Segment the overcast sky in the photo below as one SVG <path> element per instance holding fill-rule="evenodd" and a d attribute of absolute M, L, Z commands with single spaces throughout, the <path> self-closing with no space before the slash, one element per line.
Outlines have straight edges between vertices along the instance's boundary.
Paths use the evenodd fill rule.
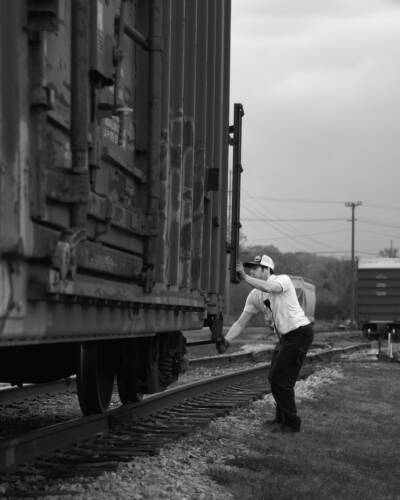
<path fill-rule="evenodd" d="M 362 206 L 356 208 L 356 254 L 366 257 L 388 247 L 400 248 L 400 0 L 232 0 L 232 33 L 231 102 L 241 102 L 244 108 L 242 161 L 243 165 L 241 214 L 243 230 L 249 244 L 274 244 L 282 251 L 308 251 L 335 255 L 350 254 L 351 240 L 350 208 L 344 206 L 345 202 L 362 201 Z M 313 221 L 309 219 L 340 219 Z"/>

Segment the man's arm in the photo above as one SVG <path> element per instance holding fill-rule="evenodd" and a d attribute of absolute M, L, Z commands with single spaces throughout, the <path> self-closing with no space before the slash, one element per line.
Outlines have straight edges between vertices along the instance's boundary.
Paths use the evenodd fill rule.
<path fill-rule="evenodd" d="M 245 274 L 243 280 L 251 286 L 260 290 L 264 292 L 271 293 L 279 293 L 283 291 L 282 285 L 276 281 L 272 281 L 266 280 L 268 281 L 258 279 Z"/>
<path fill-rule="evenodd" d="M 243 264 L 238 263 L 236 269 L 240 279 L 244 281 L 254 288 L 258 289 L 264 292 L 271 293 L 281 293 L 283 290 L 282 285 L 278 282 L 274 280 L 266 280 L 268 281 L 258 279 L 250 276 L 246 274 L 243 268 Z"/>
<path fill-rule="evenodd" d="M 227 333 L 225 337 L 225 339 L 229 342 L 242 333 L 249 321 L 253 315 L 254 314 L 246 311 L 243 311 L 241 315 L 238 319 L 230 328 Z"/>

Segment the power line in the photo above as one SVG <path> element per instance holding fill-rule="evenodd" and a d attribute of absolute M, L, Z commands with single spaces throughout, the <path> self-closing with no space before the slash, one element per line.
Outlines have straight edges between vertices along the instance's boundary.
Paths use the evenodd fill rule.
<path fill-rule="evenodd" d="M 249 195 L 249 198 L 254 199 L 260 200 L 280 202 L 291 203 L 291 202 L 295 203 L 299 203 L 326 204 L 338 204 L 343 205 L 344 201 L 332 200 L 324 200 L 318 199 L 320 200 L 312 199 L 301 199 L 279 198 L 271 197 L 255 196 Z"/>
<path fill-rule="evenodd" d="M 400 226 L 399 225 L 385 224 L 384 222 L 380 221 L 373 220 L 369 219 L 358 219 L 358 222 L 369 225 L 384 227 L 392 228 L 400 230 Z"/>
<path fill-rule="evenodd" d="M 287 237 L 287 238 L 297 242 L 298 244 L 298 239 L 297 239 L 291 235 L 282 230 L 278 227 L 277 227 L 273 224 L 271 224 L 272 228 L 279 232 L 281 234 Z M 250 213 L 254 213 L 255 212 L 244 204 L 243 205 Z M 266 221 L 261 221 L 263 222 L 269 227 L 270 227 L 269 225 L 264 222 Z M 300 242 L 300 245 L 304 246 L 304 244 Z M 242 217 L 241 220 L 244 220 Z"/>
<path fill-rule="evenodd" d="M 317 244 L 324 247 L 329 248 L 336 248 L 334 247 L 333 247 L 316 239 L 311 237 L 307 237 L 309 241 L 306 242 L 309 243 L 310 241 L 314 241 Z M 297 239 L 295 235 L 293 238 L 293 235 L 290 236 L 282 230 L 276 228 L 276 225 L 272 224 L 271 224 L 273 228 L 282 234 L 295 241 L 297 240 L 298 242 L 298 237 Z M 268 212 L 272 215 L 274 216 L 275 214 L 261 205 L 261 203 L 257 201 L 254 202 L 261 207 L 264 211 Z M 292 228 L 293 231 L 297 232 L 297 227 L 291 226 L 290 225 L 287 227 Z M 266 223 L 265 219 L 260 220 L 264 223 Z M 302 243 L 302 244 L 304 248 L 304 244 Z M 302 238 L 301 235 L 300 238 Z"/>
<path fill-rule="evenodd" d="M 307 243 L 313 242 L 320 246 L 333 249 L 336 251 L 337 247 L 336 248 L 331 245 L 322 242 L 311 236 L 307 236 Z M 271 214 L 274 215 L 271 211 L 272 210 L 265 209 L 265 207 L 258 201 L 253 199 L 255 198 L 248 193 L 245 195 L 254 200 L 263 210 L 265 210 Z M 288 225 L 285 227 L 291 228 L 294 232 L 295 235 L 298 231 L 298 228 L 290 225 L 286 222 L 284 223 Z"/>
<path fill-rule="evenodd" d="M 311 251 L 308 253 L 319 254 L 339 254 L 348 256 L 349 252 L 348 250 L 344 250 L 340 251 Z M 357 250 L 357 254 L 369 255 L 373 256 L 377 256 L 377 252 L 369 252 Z"/>
<path fill-rule="evenodd" d="M 342 218 L 318 218 L 296 219 L 278 219 L 256 218 L 244 218 L 243 216 L 242 221 L 257 222 L 309 222 L 330 221 L 345 221 L 348 219 Z"/>
<path fill-rule="evenodd" d="M 288 203 L 293 203 L 316 204 L 336 204 L 341 205 L 345 204 L 345 200 L 336 200 L 308 199 L 292 198 L 270 197 L 256 196 L 248 195 L 249 199 L 259 200 L 279 202 Z M 381 205 L 369 203 L 363 203 L 363 206 L 377 209 L 382 210 L 387 210 L 400 211 L 400 207 L 391 205 Z"/>
<path fill-rule="evenodd" d="M 389 238 L 393 238 L 393 234 L 386 234 L 373 231 L 371 231 L 363 229 L 358 228 L 358 233 L 362 233 L 371 234 L 379 236 L 381 236 L 391 239 Z"/>
<path fill-rule="evenodd" d="M 303 237 L 310 237 L 315 236 L 332 234 L 345 232 L 346 231 L 347 233 L 347 229 L 338 229 L 340 230 L 331 231 L 327 231 L 314 233 L 304 234 L 297 234 L 294 236 Z M 275 238 L 278 239 L 283 239 L 281 238 Z"/>
<path fill-rule="evenodd" d="M 339 250 L 335 251 L 311 251 L 308 253 L 317 254 L 333 254 L 346 255 L 349 253 L 348 250 Z"/>
<path fill-rule="evenodd" d="M 268 224 L 263 220 L 261 220 L 267 227 L 272 228 L 279 233 L 285 236 L 286 238 L 295 242 L 303 247 L 305 246 L 299 239 L 283 230 L 276 224 L 272 223 Z M 243 204 L 246 209 L 251 213 L 255 214 L 254 213 L 254 211 L 250 208 Z M 258 213 L 257 213 L 254 215 L 258 215 Z M 307 251 L 307 247 L 306 246 L 306 251 Z"/>
<path fill-rule="evenodd" d="M 248 217 L 242 217 L 242 221 L 250 223 L 254 222 L 263 224 L 281 234 L 283 236 L 278 236 L 273 240 L 283 240 L 287 239 L 295 242 L 299 244 L 301 238 L 301 246 L 309 248 L 309 244 L 313 240 L 319 245 L 330 248 L 333 247 L 311 237 L 323 234 L 329 234 L 335 232 L 341 232 L 345 230 L 320 232 L 308 234 L 299 232 L 299 224 L 309 222 L 322 223 L 341 222 L 349 219 L 335 218 L 302 218 L 286 219 L 278 217 L 262 203 L 258 200 L 286 202 L 335 204 L 342 203 L 337 200 L 306 199 L 294 198 L 284 198 L 253 196 L 243 190 L 246 195 L 245 199 L 249 202 L 254 203 L 254 208 L 250 209 L 249 205 L 243 204 L 245 211 L 247 210 Z M 397 237 L 397 231 L 393 234 L 386 234 L 365 230 L 360 227 L 366 225 L 385 227 L 393 229 L 400 229 L 400 224 L 399 226 L 373 219 L 357 218 L 359 225 L 358 229 L 359 233 L 369 233 L 388 238 Z M 363 203 L 363 207 L 369 207 L 384 210 L 393 210 L 400 211 L 400 207 L 386 205 L 368 204 Z M 370 252 L 363 252 L 367 255 L 377 255 L 378 252 L 374 253 Z M 310 240 L 307 243 L 303 240 L 307 238 Z M 261 217 L 261 210 L 265 215 Z M 343 252 L 335 250 L 338 254 Z M 290 222 L 296 225 L 290 226 Z M 287 231 L 291 231 L 290 235 Z M 255 217 L 250 216 L 255 214 Z M 358 254 L 361 251 L 357 250 Z"/>
<path fill-rule="evenodd" d="M 307 244 L 308 242 L 309 245 L 310 241 L 314 241 L 317 244 L 324 247 L 333 249 L 337 250 L 337 248 L 333 247 L 316 239 L 311 237 L 307 237 L 308 239 Z M 275 215 L 271 210 L 267 209 L 258 201 L 254 200 L 256 204 L 260 206 L 263 210 L 272 215 L 275 216 Z M 298 231 L 298 227 L 288 225 L 287 227 L 292 229 L 295 233 Z M 295 238 L 291 237 L 290 239 L 294 239 L 294 241 L 298 240 L 299 239 L 295 237 Z M 247 196 L 249 193 L 245 192 Z M 283 231 L 278 231 L 281 232 L 281 235 Z M 287 234 L 288 233 L 283 233 L 283 234 Z"/>
<path fill-rule="evenodd" d="M 313 242 L 317 244 L 326 248 L 331 248 L 337 250 L 337 248 L 322 242 L 311 236 L 307 236 L 307 243 Z M 264 210 L 265 210 L 271 214 L 276 215 L 271 212 L 271 210 L 266 209 L 259 201 L 255 200 L 254 201 Z M 288 228 L 292 228 L 296 235 L 298 228 L 294 226 L 288 225 L 287 226 Z M 252 198 L 250 194 L 246 192 L 246 195 L 251 198 Z M 287 224 L 287 223 L 288 222 L 284 223 Z"/>
<path fill-rule="evenodd" d="M 369 204 L 365 204 L 365 206 L 381 210 L 398 211 L 400 211 L 400 207 L 391 206 L 387 205 L 381 205 Z"/>

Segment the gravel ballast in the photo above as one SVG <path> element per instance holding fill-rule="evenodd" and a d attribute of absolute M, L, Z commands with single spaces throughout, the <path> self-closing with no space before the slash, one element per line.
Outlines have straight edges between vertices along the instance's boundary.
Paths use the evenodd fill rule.
<path fill-rule="evenodd" d="M 96 479 L 88 477 L 80 477 L 50 485 L 48 493 L 39 498 L 110 499 L 155 499 L 187 500 L 212 499 L 218 500 L 234 498 L 230 492 L 221 485 L 211 479 L 210 472 L 230 468 L 226 463 L 235 458 L 239 452 L 242 457 L 251 455 L 254 459 L 254 451 L 246 443 L 256 435 L 268 439 L 268 431 L 263 429 L 263 421 L 273 413 L 272 396 L 268 396 L 232 413 L 226 417 L 218 418 L 205 427 L 198 430 L 189 436 L 164 447 L 158 456 L 138 458 L 132 462 L 120 465 L 116 472 L 104 473 Z M 339 381 L 344 377 L 339 364 L 319 369 L 307 379 L 298 382 L 296 386 L 296 395 L 299 402 L 318 397 L 319 388 Z M 33 474 L 19 483 L 19 490 L 34 491 L 37 478 Z M 0 495 L 8 488 L 4 483 L 0 488 Z"/>

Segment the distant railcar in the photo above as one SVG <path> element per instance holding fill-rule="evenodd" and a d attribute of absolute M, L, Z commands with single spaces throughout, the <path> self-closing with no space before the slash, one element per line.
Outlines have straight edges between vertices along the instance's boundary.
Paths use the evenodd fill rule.
<path fill-rule="evenodd" d="M 365 258 L 358 261 L 357 278 L 357 307 L 358 325 L 366 337 L 371 338 L 385 337 L 389 332 L 396 338 L 400 337 L 400 258 Z"/>
<path fill-rule="evenodd" d="M 161 390 L 178 377 L 186 347 L 181 331 L 209 326 L 215 337 L 222 334 L 227 252 L 228 142 L 236 147 L 236 172 L 240 171 L 240 135 L 241 105 L 235 105 L 235 124 L 229 128 L 230 0 L 5 0 L 0 1 L 0 285 L 0 381 L 14 383 L 39 382 L 77 375 L 78 394 L 83 414 L 101 412 L 108 406 L 115 376 L 122 402 L 136 401 L 142 394 Z"/>
<path fill-rule="evenodd" d="M 307 280 L 302 277 L 296 276 L 290 276 L 291 279 L 295 287 L 296 293 L 300 304 L 310 322 L 314 324 L 315 318 L 316 296 L 316 288 L 314 284 Z"/>

